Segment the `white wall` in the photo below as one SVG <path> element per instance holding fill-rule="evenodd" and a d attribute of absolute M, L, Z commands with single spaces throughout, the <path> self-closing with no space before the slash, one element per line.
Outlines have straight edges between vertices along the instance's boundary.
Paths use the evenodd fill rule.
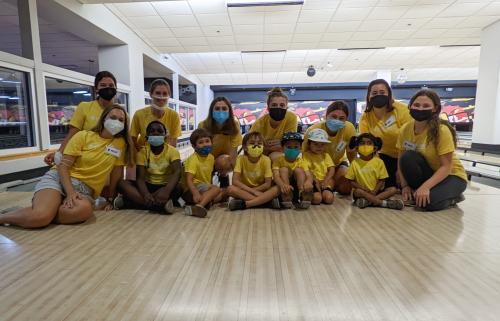
<path fill-rule="evenodd" d="M 198 85 L 197 90 L 197 118 L 198 122 L 202 121 L 203 120 L 207 117 L 210 104 L 212 101 L 214 97 L 214 92 L 211 90 L 209 85 Z"/>
<path fill-rule="evenodd" d="M 473 143 L 500 145 L 500 40 L 500 20 L 483 30 L 481 37 L 481 46 L 478 83 L 476 97 L 476 103 L 473 132 Z"/>

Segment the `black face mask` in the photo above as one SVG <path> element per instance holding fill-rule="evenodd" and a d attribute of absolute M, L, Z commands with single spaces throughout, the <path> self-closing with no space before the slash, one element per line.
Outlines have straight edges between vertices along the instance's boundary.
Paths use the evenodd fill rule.
<path fill-rule="evenodd" d="M 280 121 L 284 119 L 286 114 L 286 109 L 280 108 L 269 108 L 269 114 L 272 119 L 276 121 Z"/>
<path fill-rule="evenodd" d="M 98 95 L 103 99 L 109 101 L 115 96 L 117 92 L 116 88 L 108 87 L 104 88 L 102 88 L 98 90 Z"/>
<path fill-rule="evenodd" d="M 410 113 L 411 117 L 415 119 L 417 121 L 426 121 L 432 118 L 434 113 L 432 109 L 421 110 L 415 109 L 410 109 Z"/>
<path fill-rule="evenodd" d="M 389 105 L 389 97 L 385 95 L 377 95 L 370 98 L 370 104 L 376 108 L 381 108 Z"/>

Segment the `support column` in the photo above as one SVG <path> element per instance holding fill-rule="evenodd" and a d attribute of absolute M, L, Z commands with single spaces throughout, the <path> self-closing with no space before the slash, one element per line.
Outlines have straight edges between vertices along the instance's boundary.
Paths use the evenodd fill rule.
<path fill-rule="evenodd" d="M 476 103 L 474 120 L 472 142 L 472 148 L 476 148 L 485 151 L 495 151 L 500 154 L 500 55 L 500 43 L 498 40 L 500 37 L 500 21 L 497 22 L 482 30 L 478 81 L 476 97 Z"/>
<path fill-rule="evenodd" d="M 50 146 L 50 140 L 48 120 L 48 114 L 46 98 L 45 80 L 43 74 L 42 58 L 37 10 L 37 0 L 18 0 L 18 9 L 22 47 L 22 55 L 26 58 L 34 60 L 34 86 L 35 100 L 32 105 L 34 114 L 36 114 L 38 120 L 38 129 L 36 119 L 33 120 L 33 131 L 38 130 L 39 144 L 41 150 L 47 150 Z"/>
<path fill-rule="evenodd" d="M 172 76 L 172 88 L 172 98 L 178 100 L 179 98 L 179 74 L 177 73 L 173 73 Z"/>

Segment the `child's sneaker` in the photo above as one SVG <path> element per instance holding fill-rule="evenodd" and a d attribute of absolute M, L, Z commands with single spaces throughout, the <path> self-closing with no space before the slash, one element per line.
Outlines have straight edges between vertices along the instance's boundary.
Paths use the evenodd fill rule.
<path fill-rule="evenodd" d="M 284 201 L 279 203 L 280 208 L 287 209 L 292 209 L 293 207 L 293 203 L 290 201 Z"/>
<path fill-rule="evenodd" d="M 203 218 L 207 216 L 207 211 L 204 207 L 197 205 L 193 205 L 195 206 L 186 206 L 184 210 L 184 214 L 189 216 L 193 216 L 201 218 Z"/>
<path fill-rule="evenodd" d="M 123 195 L 119 194 L 114 198 L 113 203 L 113 207 L 115 210 L 119 210 L 124 208 L 124 202 Z"/>
<path fill-rule="evenodd" d="M 172 199 L 170 199 L 165 203 L 164 208 L 164 212 L 167 214 L 173 214 L 174 210 L 174 205 Z"/>
<path fill-rule="evenodd" d="M 311 204 L 311 202 L 309 201 L 300 201 L 296 204 L 296 208 L 299 209 L 304 209 L 304 210 L 309 208 Z"/>
<path fill-rule="evenodd" d="M 278 198 L 274 198 L 271 202 L 271 208 L 274 209 L 279 209 L 281 208 L 279 199 Z"/>
<path fill-rule="evenodd" d="M 242 210 L 246 208 L 246 202 L 243 200 L 234 198 L 229 201 L 228 206 L 229 210 L 232 211 L 238 210 Z"/>
<path fill-rule="evenodd" d="M 404 207 L 404 203 L 403 201 L 399 199 L 394 199 L 396 200 L 386 200 L 387 204 L 387 208 L 399 210 L 402 210 Z"/>
<path fill-rule="evenodd" d="M 354 203 L 358 208 L 363 209 L 371 205 L 371 204 L 367 199 L 363 198 L 357 198 Z"/>

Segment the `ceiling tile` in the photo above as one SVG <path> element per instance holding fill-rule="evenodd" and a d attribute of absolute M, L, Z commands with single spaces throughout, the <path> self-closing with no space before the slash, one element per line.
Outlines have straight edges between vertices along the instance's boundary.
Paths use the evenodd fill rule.
<path fill-rule="evenodd" d="M 317 42 L 321 39 L 322 35 L 323 34 L 295 34 L 293 38 L 294 43 L 295 42 L 304 43 L 309 43 L 313 42 L 313 43 Z"/>
<path fill-rule="evenodd" d="M 161 16 L 170 28 L 187 27 L 194 27 L 198 26 L 198 23 L 196 19 L 193 15 L 170 15 L 166 16 Z"/>
<path fill-rule="evenodd" d="M 360 20 L 364 20 L 370 12 L 372 8 L 338 8 L 333 18 L 333 21 L 345 21 Z"/>
<path fill-rule="evenodd" d="M 233 35 L 233 30 L 231 26 L 203 26 L 202 31 L 206 36 L 228 36 Z"/>
<path fill-rule="evenodd" d="M 394 19 L 398 19 L 406 13 L 410 7 L 408 6 L 400 6 L 394 7 L 396 6 L 383 7 L 379 6 L 381 7 L 375 7 L 370 13 L 367 18 L 369 20 L 381 20 Z"/>
<path fill-rule="evenodd" d="M 207 40 L 210 45 L 228 45 L 235 44 L 235 40 L 233 36 L 221 36 L 217 37 L 206 37 Z"/>
<path fill-rule="evenodd" d="M 293 35 L 293 34 L 274 35 L 264 34 L 264 42 L 265 44 L 280 43 L 288 43 L 292 41 Z"/>
<path fill-rule="evenodd" d="M 266 12 L 265 15 L 265 23 L 268 24 L 273 24 L 292 23 L 296 23 L 299 15 L 299 11 L 277 11 L 273 12 Z"/>
<path fill-rule="evenodd" d="M 395 22 L 395 20 L 367 20 L 369 21 L 364 21 L 359 27 L 356 31 L 384 31 L 390 28 Z"/>
<path fill-rule="evenodd" d="M 455 27 L 457 25 L 462 22 L 465 18 L 461 17 L 449 17 L 447 18 L 435 18 L 429 21 L 422 26 L 422 27 L 426 29 L 430 29 L 437 28 L 435 29 L 451 28 Z"/>
<path fill-rule="evenodd" d="M 225 0 L 209 0 L 211 1 L 203 0 L 189 0 L 189 4 L 194 13 L 198 14 L 203 13 L 222 13 L 227 11 Z"/>
<path fill-rule="evenodd" d="M 496 1 L 491 3 L 479 11 L 477 14 L 483 16 L 493 15 L 500 16 L 500 1 Z"/>
<path fill-rule="evenodd" d="M 257 15 L 241 14 L 235 15 L 237 14 L 230 14 L 230 18 L 233 25 L 247 25 L 256 24 L 260 25 L 264 23 L 264 15 Z"/>
<path fill-rule="evenodd" d="M 377 39 L 384 33 L 380 31 L 374 31 L 372 32 L 357 32 L 352 35 L 351 40 L 351 41 L 364 40 L 370 40 L 372 41 Z"/>
<path fill-rule="evenodd" d="M 266 24 L 264 27 L 264 33 L 267 34 L 288 34 L 295 31 L 295 24 Z"/>
<path fill-rule="evenodd" d="M 464 17 L 469 16 L 473 14 L 483 8 L 483 7 L 487 4 L 483 2 L 479 2 L 477 3 L 467 3 L 455 4 L 451 5 L 439 14 L 440 17 Z"/>
<path fill-rule="evenodd" d="M 137 28 L 141 29 L 162 28 L 168 27 L 167 26 L 160 16 L 144 16 L 142 17 L 130 17 L 127 19 L 137 27 Z"/>
<path fill-rule="evenodd" d="M 423 29 L 416 31 L 412 36 L 412 38 L 432 38 L 441 36 L 441 35 L 447 31 L 447 29 Z"/>
<path fill-rule="evenodd" d="M 179 41 L 184 47 L 189 46 L 207 46 L 208 44 L 206 38 L 202 37 L 187 37 L 185 38 L 179 38 Z"/>
<path fill-rule="evenodd" d="M 352 36 L 355 33 L 351 32 L 342 32 L 338 33 L 327 33 L 323 34 L 321 41 L 329 42 L 333 42 L 350 40 Z"/>
<path fill-rule="evenodd" d="M 156 2 L 151 2 L 151 5 L 155 8 L 159 15 L 165 15 L 186 14 L 192 14 L 191 8 L 190 7 L 187 1 L 154 1 Z"/>
<path fill-rule="evenodd" d="M 303 23 L 312 22 L 329 22 L 333 16 L 335 12 L 335 10 L 301 10 L 300 13 L 299 19 L 298 21 Z"/>
<path fill-rule="evenodd" d="M 171 28 L 171 29 L 173 33 L 176 37 L 200 37 L 204 35 L 202 31 L 199 27 L 185 27 L 183 28 Z"/>
<path fill-rule="evenodd" d="M 182 46 L 180 42 L 175 38 L 157 38 L 153 39 L 150 39 L 151 43 L 152 43 L 156 46 L 161 47 L 178 47 Z"/>
<path fill-rule="evenodd" d="M 298 23 L 295 30 L 295 33 L 299 34 L 300 33 L 323 33 L 326 29 L 328 26 L 328 22 L 320 22 L 316 23 Z"/>
<path fill-rule="evenodd" d="M 227 25 L 231 25 L 231 21 L 229 20 L 229 16 L 226 14 L 197 14 L 196 18 L 200 26 L 214 26 Z"/>
<path fill-rule="evenodd" d="M 127 17 L 148 16 L 153 16 L 158 14 L 156 12 L 149 2 L 142 2 L 140 3 L 119 3 L 113 4 L 114 7 L 118 9 L 121 13 Z"/>
<path fill-rule="evenodd" d="M 444 10 L 447 6 L 448 5 L 444 5 L 440 4 L 442 5 L 424 5 L 414 6 L 409 10 L 407 12 L 403 17 L 404 18 L 429 18 L 433 17 L 437 15 Z"/>
<path fill-rule="evenodd" d="M 359 26 L 361 25 L 362 21 L 344 21 L 340 22 L 331 22 L 327 29 L 328 32 L 339 32 L 352 31 L 356 31 Z"/>
<path fill-rule="evenodd" d="M 172 31 L 168 28 L 156 28 L 154 29 L 140 29 L 140 32 L 145 36 L 149 38 L 157 38 L 168 37 L 172 37 L 173 35 Z"/>
<path fill-rule="evenodd" d="M 233 26 L 234 35 L 250 35 L 263 34 L 264 32 L 264 26 L 262 25 L 237 25 Z"/>

